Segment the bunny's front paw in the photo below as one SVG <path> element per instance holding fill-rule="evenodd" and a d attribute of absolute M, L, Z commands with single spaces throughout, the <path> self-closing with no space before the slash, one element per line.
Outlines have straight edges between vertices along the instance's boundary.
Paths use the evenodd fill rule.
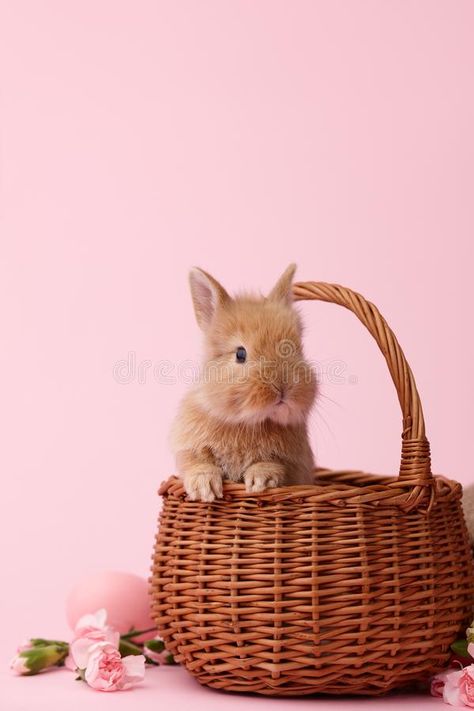
<path fill-rule="evenodd" d="M 250 466 L 246 471 L 244 475 L 244 480 L 247 492 L 252 493 L 256 493 L 261 492 L 269 488 L 274 488 L 283 485 L 285 477 L 285 469 L 282 464 L 271 462 L 273 463 L 258 463 Z"/>
<path fill-rule="evenodd" d="M 222 498 L 223 493 L 222 480 L 222 474 L 217 468 L 206 471 L 202 471 L 187 475 L 184 479 L 184 486 L 188 496 L 191 501 L 198 501 L 211 502 L 218 498 Z"/>

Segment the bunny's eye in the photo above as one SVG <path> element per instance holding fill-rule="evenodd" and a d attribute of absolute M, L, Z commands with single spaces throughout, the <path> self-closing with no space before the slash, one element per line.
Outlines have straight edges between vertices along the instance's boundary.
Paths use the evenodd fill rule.
<path fill-rule="evenodd" d="M 243 363 L 246 361 L 247 355 L 246 349 L 242 346 L 239 346 L 236 350 L 236 361 L 239 363 Z"/>

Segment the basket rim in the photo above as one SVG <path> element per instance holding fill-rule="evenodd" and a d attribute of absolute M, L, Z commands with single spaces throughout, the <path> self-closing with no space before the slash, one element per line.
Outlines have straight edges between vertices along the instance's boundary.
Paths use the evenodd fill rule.
<path fill-rule="evenodd" d="M 295 485 L 268 489 L 257 493 L 248 493 L 243 483 L 223 480 L 223 497 L 211 503 L 189 501 L 180 476 L 172 475 L 161 483 L 157 493 L 161 496 L 174 498 L 200 506 L 222 505 L 229 501 L 239 501 L 260 506 L 288 501 L 293 501 L 297 503 L 326 504 L 338 507 L 358 506 L 399 508 L 403 510 L 410 508 L 410 490 L 402 484 L 397 476 L 369 474 L 358 470 L 335 470 L 317 467 L 314 471 L 315 480 L 322 483 Z M 462 486 L 459 482 L 449 479 L 442 475 L 433 475 L 429 487 L 431 491 L 431 506 L 462 497 Z"/>

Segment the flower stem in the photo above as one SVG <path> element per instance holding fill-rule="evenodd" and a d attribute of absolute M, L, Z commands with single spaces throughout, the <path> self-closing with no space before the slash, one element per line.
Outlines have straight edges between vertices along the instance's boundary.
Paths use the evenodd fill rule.
<path fill-rule="evenodd" d="M 133 630 L 133 629 L 129 632 L 123 635 L 121 635 L 121 640 L 129 640 L 142 635 L 145 634 L 152 632 L 156 632 L 156 628 L 155 627 L 143 630 Z"/>

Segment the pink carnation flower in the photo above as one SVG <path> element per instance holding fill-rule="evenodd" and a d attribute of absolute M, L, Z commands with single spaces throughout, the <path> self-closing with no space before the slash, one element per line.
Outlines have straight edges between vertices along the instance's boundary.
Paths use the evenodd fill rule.
<path fill-rule="evenodd" d="M 463 705 L 474 708 L 474 663 L 459 670 L 451 671 L 447 673 L 443 690 L 443 698 L 445 702 L 455 706 L 461 706 Z"/>
<path fill-rule="evenodd" d="M 450 669 L 439 673 L 432 678 L 430 691 L 432 696 L 437 697 L 443 697 L 443 693 L 446 680 L 447 676 L 454 670 Z"/>
<path fill-rule="evenodd" d="M 157 636 L 151 640 L 146 641 L 144 644 L 144 653 L 147 658 L 159 665 L 173 664 L 174 662 L 173 656 L 166 650 L 163 640 L 158 636 Z"/>
<path fill-rule="evenodd" d="M 158 652 L 149 648 L 145 644 L 145 650 L 146 656 L 154 662 L 159 665 L 163 665 L 167 663 L 167 660 L 170 654 L 165 650 Z"/>
<path fill-rule="evenodd" d="M 125 690 L 144 680 L 145 670 L 145 657 L 141 655 L 130 655 L 122 658 L 118 650 L 111 644 L 107 642 L 98 642 L 88 647 L 83 656 L 79 655 L 75 660 L 79 668 L 84 670 L 84 679 L 92 688 L 103 691 Z"/>
<path fill-rule="evenodd" d="M 88 614 L 81 617 L 76 624 L 75 629 L 75 638 L 86 637 L 90 637 L 98 640 L 100 635 L 112 644 L 118 647 L 120 635 L 119 632 L 107 624 L 107 613 L 105 609 L 101 609 L 92 614 Z"/>
<path fill-rule="evenodd" d="M 85 615 L 79 619 L 75 627 L 75 636 L 70 645 L 70 652 L 65 661 L 65 666 L 74 671 L 78 668 L 86 668 L 76 663 L 76 657 L 82 657 L 84 651 L 93 644 L 99 642 L 107 642 L 118 649 L 120 640 L 120 633 L 116 630 L 107 624 L 107 613 L 105 609 L 102 609 L 93 614 Z"/>

